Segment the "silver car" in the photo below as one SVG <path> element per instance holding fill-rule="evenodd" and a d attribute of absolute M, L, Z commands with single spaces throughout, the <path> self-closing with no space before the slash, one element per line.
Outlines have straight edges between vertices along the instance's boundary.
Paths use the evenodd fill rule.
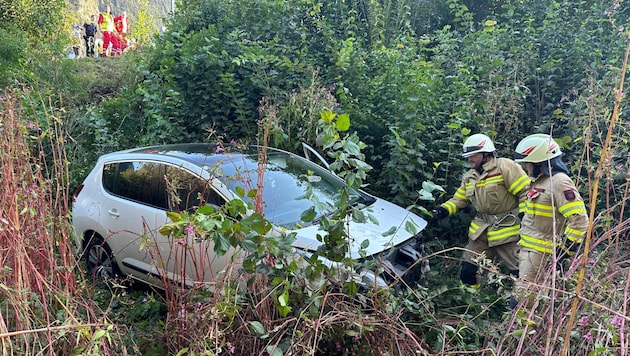
<path fill-rule="evenodd" d="M 324 233 L 317 224 L 321 216 L 331 213 L 344 182 L 325 168 L 293 153 L 267 147 L 263 175 L 258 174 L 261 147 L 251 146 L 238 148 L 206 143 L 193 143 L 135 148 L 103 155 L 81 185 L 74 191 L 72 211 L 72 222 L 90 274 L 101 277 L 126 276 L 159 287 L 168 281 L 180 281 L 183 275 L 187 285 L 212 282 L 230 266 L 240 251 L 232 250 L 223 256 L 215 255 L 212 240 L 192 239 L 183 244 L 159 233 L 160 228 L 169 222 L 167 211 L 190 211 L 201 205 L 221 206 L 232 199 L 244 199 L 235 190 L 258 188 L 258 178 L 263 176 L 262 189 L 264 217 L 273 224 L 272 233 L 295 233 L 297 238 L 293 244 L 296 252 L 308 256 L 322 244 L 316 237 Z M 352 190 L 350 201 L 374 218 L 360 224 L 349 219 L 347 224 L 350 241 L 349 257 L 358 258 L 362 243 L 368 239 L 369 245 L 363 247 L 361 258 L 378 259 L 380 271 L 366 271 L 367 275 L 376 278 L 381 284 L 388 283 L 394 278 L 403 278 L 410 283 L 414 283 L 428 263 L 417 263 L 422 255 L 418 235 L 427 225 L 426 221 L 408 210 L 359 190 Z M 309 224 L 301 220 L 302 213 L 315 206 L 312 201 L 303 197 L 308 186 L 319 202 L 315 217 Z"/>

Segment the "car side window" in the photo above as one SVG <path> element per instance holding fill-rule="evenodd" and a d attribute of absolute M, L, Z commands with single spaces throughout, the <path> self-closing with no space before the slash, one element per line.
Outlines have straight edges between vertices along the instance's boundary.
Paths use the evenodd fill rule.
<path fill-rule="evenodd" d="M 212 189 L 210 183 L 205 181 L 199 177 L 188 172 L 176 166 L 166 166 L 166 176 L 168 184 L 172 186 L 171 190 L 174 194 L 170 194 L 170 209 L 176 211 L 185 211 L 193 209 L 203 205 L 212 205 L 218 207 L 224 205 L 225 201 L 214 189 Z"/>
<path fill-rule="evenodd" d="M 130 161 L 106 164 L 103 169 L 103 187 L 110 193 L 114 195 L 148 205 L 163 209 L 168 209 L 166 187 L 164 179 L 166 169 L 165 165 L 151 162 Z"/>

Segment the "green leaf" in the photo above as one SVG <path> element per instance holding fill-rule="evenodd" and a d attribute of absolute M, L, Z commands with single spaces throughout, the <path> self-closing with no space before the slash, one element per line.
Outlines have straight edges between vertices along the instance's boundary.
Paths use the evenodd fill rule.
<path fill-rule="evenodd" d="M 300 219 L 305 222 L 312 222 L 316 216 L 316 212 L 314 207 L 312 205 L 310 208 L 306 210 L 301 214 Z"/>
<path fill-rule="evenodd" d="M 161 235 L 168 236 L 172 233 L 173 233 L 173 229 L 172 225 L 164 225 L 158 230 Z"/>
<path fill-rule="evenodd" d="M 104 336 L 105 336 L 106 332 L 105 330 L 99 330 L 94 333 L 93 338 L 94 341 L 99 340 Z"/>
<path fill-rule="evenodd" d="M 179 352 L 175 355 L 178 356 L 182 356 L 188 354 L 189 348 L 185 347 L 178 351 Z"/>
<path fill-rule="evenodd" d="M 430 192 L 432 192 L 435 190 L 442 191 L 440 192 L 445 192 L 445 189 L 441 186 L 429 181 L 424 181 L 423 180 L 422 185 L 423 190 Z"/>
<path fill-rule="evenodd" d="M 258 247 L 257 244 L 250 240 L 247 239 L 240 242 L 241 249 L 242 247 L 245 251 L 249 252 L 253 252 L 257 251 Z"/>
<path fill-rule="evenodd" d="M 332 122 L 336 115 L 331 111 L 327 109 L 320 114 L 321 121 L 322 119 L 325 123 L 329 124 Z"/>
<path fill-rule="evenodd" d="M 267 335 L 263 325 L 259 322 L 257 321 L 253 321 L 249 323 L 250 328 L 248 329 L 253 332 L 258 336 L 262 338 Z"/>
<path fill-rule="evenodd" d="M 169 218 L 171 221 L 176 222 L 180 221 L 183 219 L 182 214 L 176 212 L 168 211 L 166 212 L 167 218 Z"/>
<path fill-rule="evenodd" d="M 339 131 L 343 132 L 347 131 L 350 127 L 350 122 L 349 115 L 344 113 L 344 114 L 339 115 L 339 116 L 335 124 L 335 126 Z"/>
<path fill-rule="evenodd" d="M 206 215 L 210 215 L 214 213 L 216 211 L 215 207 L 208 205 L 203 205 L 205 206 L 201 206 L 196 212 L 198 214 Z"/>
<path fill-rule="evenodd" d="M 423 189 L 419 191 L 418 190 L 419 198 L 419 199 L 429 201 L 434 201 L 435 199 L 431 193 Z"/>
<path fill-rule="evenodd" d="M 231 246 L 228 239 L 222 234 L 215 234 L 215 235 L 213 239 L 215 244 L 214 249 L 215 253 L 219 256 L 221 256 L 225 255 L 228 250 Z"/>
<path fill-rule="evenodd" d="M 278 301 L 281 306 L 288 306 L 289 296 L 287 292 L 284 292 L 278 297 Z"/>
<path fill-rule="evenodd" d="M 386 237 L 392 235 L 396 232 L 397 228 L 396 226 L 392 226 L 389 230 L 383 233 L 382 234 L 383 237 Z"/>
<path fill-rule="evenodd" d="M 410 234 L 415 235 L 418 233 L 418 227 L 416 223 L 411 220 L 407 220 L 405 224 L 405 230 L 410 233 Z"/>
<path fill-rule="evenodd" d="M 276 346 L 277 345 L 269 345 L 266 347 L 266 351 L 269 355 L 274 356 L 282 356 L 283 354 L 283 352 L 281 348 Z"/>

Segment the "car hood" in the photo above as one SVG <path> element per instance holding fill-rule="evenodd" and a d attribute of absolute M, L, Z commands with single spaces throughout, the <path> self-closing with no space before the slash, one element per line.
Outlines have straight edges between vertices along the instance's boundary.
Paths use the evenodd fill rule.
<path fill-rule="evenodd" d="M 369 220 L 364 223 L 353 222 L 348 218 L 349 235 L 351 240 L 349 255 L 353 257 L 358 257 L 361 243 L 367 239 L 370 243 L 364 250 L 367 256 L 376 254 L 407 241 L 425 228 L 427 223 L 424 219 L 409 211 L 377 197 L 375 203 L 363 209 L 365 214 L 369 214 L 379 223 L 376 224 Z M 296 233 L 296 241 L 292 244 L 296 248 L 309 251 L 315 251 L 322 243 L 316 240 L 317 234 L 323 235 L 324 231 L 319 229 L 319 226 L 315 225 L 299 229 L 286 231 Z"/>

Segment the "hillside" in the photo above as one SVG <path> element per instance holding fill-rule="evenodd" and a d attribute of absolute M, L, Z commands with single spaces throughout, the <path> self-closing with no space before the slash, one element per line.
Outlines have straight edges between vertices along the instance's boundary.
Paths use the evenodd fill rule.
<path fill-rule="evenodd" d="M 146 7 L 149 14 L 156 21 L 157 29 L 162 26 L 162 19 L 166 17 L 171 10 L 172 5 L 171 0 L 111 0 L 107 1 L 101 0 L 69 0 L 70 7 L 75 10 L 76 17 L 73 20 L 74 23 L 83 23 L 92 14 L 97 14 L 102 10 L 105 5 L 109 5 L 114 14 L 119 14 L 123 11 L 125 11 L 132 22 L 137 18 L 137 13 Z"/>

